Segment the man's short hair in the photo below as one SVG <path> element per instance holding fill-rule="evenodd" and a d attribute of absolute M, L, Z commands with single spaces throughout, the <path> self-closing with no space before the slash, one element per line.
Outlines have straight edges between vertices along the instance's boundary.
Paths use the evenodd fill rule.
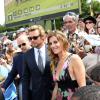
<path fill-rule="evenodd" d="M 34 31 L 37 30 L 39 31 L 41 36 L 44 36 L 45 35 L 45 31 L 43 27 L 40 25 L 34 25 L 28 28 L 28 32 Z"/>
<path fill-rule="evenodd" d="M 66 17 L 71 16 L 69 17 L 73 17 L 72 18 L 76 23 L 78 20 L 78 16 L 73 12 L 67 12 L 63 17 L 63 21 L 67 20 L 66 19 Z"/>

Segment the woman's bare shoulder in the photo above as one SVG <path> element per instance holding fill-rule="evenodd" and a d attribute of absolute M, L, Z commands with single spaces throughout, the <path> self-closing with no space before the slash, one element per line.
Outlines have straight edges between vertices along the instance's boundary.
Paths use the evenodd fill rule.
<path fill-rule="evenodd" d="M 71 60 L 75 61 L 81 59 L 79 56 L 80 55 L 74 54 L 73 54 L 71 58 Z"/>

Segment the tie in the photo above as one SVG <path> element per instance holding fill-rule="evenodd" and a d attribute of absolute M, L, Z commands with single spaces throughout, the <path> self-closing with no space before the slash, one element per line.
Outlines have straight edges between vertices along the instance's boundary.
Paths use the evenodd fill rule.
<path fill-rule="evenodd" d="M 43 63 L 41 55 L 41 51 L 39 49 L 38 52 L 38 66 L 39 70 L 43 73 L 44 70 Z"/>

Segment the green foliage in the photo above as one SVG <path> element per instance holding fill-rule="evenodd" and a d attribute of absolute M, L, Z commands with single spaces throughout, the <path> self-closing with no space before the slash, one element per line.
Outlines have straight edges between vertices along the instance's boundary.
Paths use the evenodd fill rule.
<path fill-rule="evenodd" d="M 81 0 L 81 4 L 82 12 L 84 15 L 89 15 L 90 13 L 90 4 L 92 7 L 91 6 L 92 9 L 94 14 L 98 12 L 100 12 L 100 2 L 95 0 L 91 0 L 93 1 L 91 3 L 87 3 L 88 0 Z"/>
<path fill-rule="evenodd" d="M 87 0 L 81 0 L 81 6 L 83 15 L 84 14 L 89 14 L 90 13 L 89 8 L 90 10 L 89 5 L 88 3 L 87 5 Z"/>
<path fill-rule="evenodd" d="M 56 29 L 62 30 L 61 29 L 63 20 L 62 22 L 62 18 L 57 18 L 56 21 Z"/>
<path fill-rule="evenodd" d="M 100 12 L 100 2 L 96 1 L 94 1 L 93 4 L 93 10 L 94 14 L 98 12 Z"/>
<path fill-rule="evenodd" d="M 17 27 L 7 27 L 0 25 L 0 33 L 7 31 L 8 32 L 12 31 L 16 31 L 17 29 Z"/>
<path fill-rule="evenodd" d="M 6 30 L 6 27 L 0 25 L 0 33 L 3 32 L 7 31 Z"/>

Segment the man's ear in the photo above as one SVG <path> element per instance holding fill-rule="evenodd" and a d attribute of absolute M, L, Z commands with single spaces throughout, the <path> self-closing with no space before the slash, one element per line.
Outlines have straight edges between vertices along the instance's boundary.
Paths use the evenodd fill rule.
<path fill-rule="evenodd" d="M 44 36 L 41 36 L 41 39 L 45 40 L 46 39 L 46 35 L 42 35 Z"/>

